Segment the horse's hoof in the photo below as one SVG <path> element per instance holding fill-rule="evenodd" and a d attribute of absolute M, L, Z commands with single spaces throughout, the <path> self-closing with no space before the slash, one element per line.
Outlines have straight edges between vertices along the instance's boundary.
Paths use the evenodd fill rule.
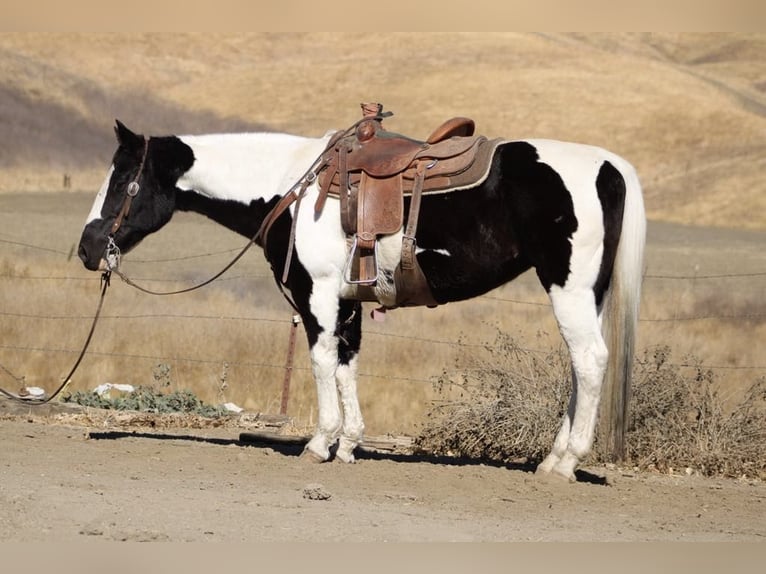
<path fill-rule="evenodd" d="M 344 463 L 351 464 L 355 464 L 356 460 L 353 453 L 344 453 L 339 450 L 336 454 L 336 459 Z"/>
<path fill-rule="evenodd" d="M 559 457 L 551 454 L 546 457 L 536 468 L 535 473 L 537 475 L 541 475 L 550 473 L 555 466 L 559 462 Z"/>
<path fill-rule="evenodd" d="M 535 473 L 535 478 L 551 484 L 555 484 L 572 483 L 576 482 L 576 478 L 574 474 L 565 475 L 554 470 L 548 471 L 538 468 Z"/>
<path fill-rule="evenodd" d="M 326 459 L 322 457 L 322 456 L 307 448 L 305 448 L 301 454 L 300 459 L 304 461 L 317 464 L 325 462 Z"/>
<path fill-rule="evenodd" d="M 355 449 L 359 443 L 359 440 L 353 440 L 346 437 L 341 437 L 338 446 L 335 457 L 342 462 L 347 463 L 355 463 L 356 461 L 354 454 Z"/>

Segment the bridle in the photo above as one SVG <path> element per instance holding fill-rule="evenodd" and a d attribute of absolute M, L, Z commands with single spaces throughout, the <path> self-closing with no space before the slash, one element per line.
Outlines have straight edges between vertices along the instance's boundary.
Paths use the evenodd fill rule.
<path fill-rule="evenodd" d="M 112 238 L 121 226 L 124 218 L 129 214 L 130 209 L 133 200 L 137 195 L 140 189 L 139 181 L 142 177 L 148 152 L 150 138 L 144 138 L 144 149 L 139 168 L 135 177 L 126 188 L 126 194 L 119 212 L 112 225 L 109 236 Z"/>
<path fill-rule="evenodd" d="M 277 284 L 290 305 L 297 311 L 297 306 L 284 290 L 290 267 L 294 245 L 297 217 L 301 199 L 308 188 L 316 179 L 318 174 L 327 164 L 327 153 L 341 137 L 351 132 L 364 120 L 360 120 L 345 130 L 335 132 L 319 155 L 298 180 L 285 193 L 263 220 L 259 228 L 237 255 L 220 271 L 205 281 L 187 288 L 171 291 L 155 291 L 137 284 L 119 269 L 121 256 L 120 251 L 114 240 L 114 235 L 128 212 L 132 202 L 140 190 L 139 180 L 142 175 L 148 149 L 148 138 L 145 143 L 144 154 L 136 176 L 126 188 L 126 196 L 116 219 L 107 238 L 107 246 L 104 258 L 107 264 L 107 270 L 116 274 L 126 283 L 142 292 L 153 295 L 173 295 L 193 291 L 209 284 L 224 274 L 242 257 L 253 244 L 260 244 L 266 252 L 268 234 L 274 222 L 295 202 L 296 206 L 290 232 L 283 273 Z"/>
<path fill-rule="evenodd" d="M 351 132 L 364 120 L 360 120 L 345 130 L 336 132 L 318 157 L 266 216 L 256 232 L 238 254 L 220 271 L 208 279 L 191 287 L 175 291 L 161 292 L 151 290 L 136 284 L 119 269 L 121 256 L 120 250 L 113 238 L 129 213 L 134 199 L 140 191 L 140 182 L 145 168 L 150 138 L 145 138 L 142 158 L 136 175 L 126 188 L 123 202 L 107 236 L 107 245 L 104 255 L 106 262 L 106 268 L 101 277 L 101 293 L 97 309 L 83 347 L 70 371 L 58 388 L 49 396 L 42 398 L 23 397 L 0 387 L 0 394 L 29 406 L 38 406 L 48 403 L 61 393 L 68 384 L 79 366 L 89 346 L 100 316 L 112 273 L 117 274 L 124 282 L 145 293 L 155 295 L 170 295 L 184 293 L 198 289 L 216 280 L 235 264 L 253 244 L 260 242 L 265 251 L 268 233 L 274 222 L 295 202 L 296 210 L 291 227 L 283 274 L 277 284 L 290 305 L 297 310 L 297 306 L 284 290 L 290 266 L 294 244 L 298 208 L 303 195 L 327 164 L 326 154 L 337 142 L 343 136 Z M 10 375 L 10 371 L 3 368 Z"/>
<path fill-rule="evenodd" d="M 104 256 L 108 272 L 113 272 L 129 285 L 147 294 L 163 296 L 179 294 L 193 291 L 209 284 L 217 279 L 232 267 L 250 248 L 254 244 L 262 239 L 265 249 L 265 239 L 272 224 L 294 201 L 298 200 L 316 177 L 317 166 L 325 151 L 319 158 L 300 179 L 295 185 L 291 187 L 264 219 L 257 231 L 248 242 L 226 266 L 214 275 L 206 280 L 190 287 L 171 291 L 157 291 L 141 286 L 130 279 L 124 272 L 120 270 L 121 252 L 114 239 L 115 234 L 128 214 L 133 200 L 138 194 L 140 190 L 139 180 L 142 176 L 148 151 L 149 137 L 145 141 L 144 152 L 136 176 L 127 186 L 122 205 L 107 237 L 107 245 Z M 288 302 L 294 307 L 294 303 L 288 298 Z M 300 191 L 295 193 L 299 187 Z"/>
<path fill-rule="evenodd" d="M 49 396 L 42 398 L 32 398 L 14 393 L 0 387 L 0 394 L 18 402 L 32 406 L 41 406 L 51 401 L 62 392 L 69 383 L 72 377 L 77 370 L 89 346 L 102 310 L 103 304 L 110 281 L 112 269 L 108 264 L 101 277 L 101 292 L 97 309 L 83 347 L 69 372 L 57 389 Z M 114 241 L 114 235 L 120 227 L 124 219 L 128 215 L 133 200 L 140 190 L 139 180 L 142 176 L 148 151 L 149 139 L 145 139 L 142 159 L 136 177 L 127 185 L 125 198 L 116 218 L 110 229 L 106 257 L 108 262 L 110 257 L 115 261 L 119 261 L 119 250 Z M 7 369 L 3 368 L 9 375 L 14 376 Z"/>

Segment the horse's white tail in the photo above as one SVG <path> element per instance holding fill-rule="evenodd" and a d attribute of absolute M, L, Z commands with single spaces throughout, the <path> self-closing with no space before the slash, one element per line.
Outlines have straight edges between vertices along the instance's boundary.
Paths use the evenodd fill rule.
<path fill-rule="evenodd" d="M 602 308 L 602 332 L 609 351 L 609 356 L 603 388 L 601 416 L 601 436 L 606 438 L 605 452 L 617 460 L 623 459 L 625 452 L 625 435 L 628 419 L 628 405 L 631 389 L 631 373 L 637 332 L 641 287 L 643 276 L 643 263 L 646 229 L 646 218 L 640 183 L 633 167 L 626 163 L 620 167 L 627 187 L 621 233 L 609 289 Z"/>

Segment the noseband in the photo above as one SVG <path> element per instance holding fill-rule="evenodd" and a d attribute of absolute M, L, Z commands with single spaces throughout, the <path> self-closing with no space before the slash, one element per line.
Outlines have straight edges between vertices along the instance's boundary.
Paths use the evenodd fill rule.
<path fill-rule="evenodd" d="M 121 208 L 110 230 L 110 237 L 113 237 L 122 224 L 124 218 L 128 215 L 133 199 L 138 193 L 140 188 L 139 181 L 143 173 L 148 151 L 149 140 L 150 138 L 146 138 L 144 144 L 144 151 L 138 171 L 135 177 L 128 185 L 126 189 L 126 195 Z"/>

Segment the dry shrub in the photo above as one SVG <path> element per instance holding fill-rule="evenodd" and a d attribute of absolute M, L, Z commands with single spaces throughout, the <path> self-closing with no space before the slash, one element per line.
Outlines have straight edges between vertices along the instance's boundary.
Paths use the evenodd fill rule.
<path fill-rule="evenodd" d="M 571 386 L 568 352 L 562 347 L 546 352 L 523 348 L 509 336 L 499 332 L 493 344 L 476 347 L 456 360 L 455 369 L 444 373 L 437 384 L 438 400 L 434 402 L 415 444 L 423 452 L 505 462 L 539 462 L 548 453 L 568 402 Z M 626 437 L 628 448 L 626 463 L 640 468 L 668 471 L 687 468 L 704 475 L 764 477 L 766 473 L 766 378 L 757 380 L 736 405 L 727 407 L 713 373 L 693 358 L 687 358 L 680 364 L 670 363 L 671 353 L 667 346 L 646 351 L 635 363 L 629 427 Z M 608 462 L 597 437 L 588 462 L 601 463 Z"/>
<path fill-rule="evenodd" d="M 571 387 L 569 359 L 564 348 L 543 352 L 522 348 L 510 336 L 498 331 L 494 342 L 483 346 L 465 347 L 471 350 L 456 358 L 455 369 L 443 373 L 436 385 L 438 399 L 428 413 L 424 427 L 414 442 L 422 451 L 481 459 L 522 462 L 541 459 L 549 450 L 567 406 Z"/>
<path fill-rule="evenodd" d="M 647 350 L 634 364 L 634 382 L 631 403 L 631 421 L 627 439 L 629 461 L 641 468 L 656 468 L 663 471 L 682 468 L 707 475 L 766 477 L 766 377 L 761 377 L 751 384 L 739 401 L 729 407 L 714 373 L 693 357 L 683 358 L 681 366 L 670 362 L 672 352 L 667 345 Z"/>

